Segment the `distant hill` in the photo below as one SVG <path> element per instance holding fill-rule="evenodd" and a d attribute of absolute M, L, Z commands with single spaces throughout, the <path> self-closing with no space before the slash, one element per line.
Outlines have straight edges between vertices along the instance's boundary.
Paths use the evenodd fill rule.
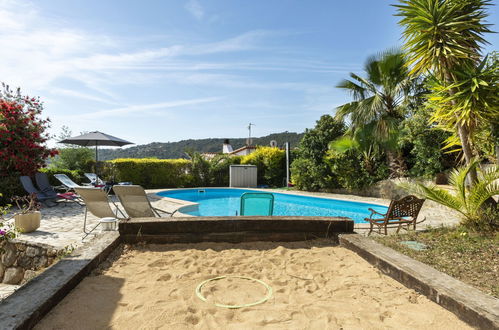
<path fill-rule="evenodd" d="M 120 149 L 109 149 L 99 148 L 99 160 L 109 160 L 117 158 L 144 158 L 153 157 L 161 159 L 165 159 L 186 158 L 185 151 L 191 149 L 200 152 L 221 152 L 223 142 L 226 138 L 209 138 L 205 139 L 192 139 L 175 142 L 169 142 L 165 143 L 157 142 Z M 285 142 L 289 142 L 291 147 L 296 147 L 303 136 L 303 133 L 284 132 L 282 133 L 277 133 L 258 138 L 252 138 L 253 145 L 268 146 L 272 140 L 277 141 L 278 146 L 283 146 Z M 229 138 L 230 142 L 234 150 L 244 146 L 246 142 L 246 138 Z"/>

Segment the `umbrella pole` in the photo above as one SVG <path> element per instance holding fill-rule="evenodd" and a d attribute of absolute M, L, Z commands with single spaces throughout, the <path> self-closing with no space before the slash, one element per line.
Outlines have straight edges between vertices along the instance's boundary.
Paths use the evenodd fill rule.
<path fill-rule="evenodd" d="M 98 178 L 97 180 L 98 176 L 98 146 L 96 143 L 95 148 L 95 156 L 96 160 L 95 165 L 95 175 L 96 173 L 95 185 L 99 184 L 98 183 Z"/>

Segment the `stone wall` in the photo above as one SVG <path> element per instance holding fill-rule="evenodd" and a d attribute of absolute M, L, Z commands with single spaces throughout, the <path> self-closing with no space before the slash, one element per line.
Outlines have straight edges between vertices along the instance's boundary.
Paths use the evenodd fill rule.
<path fill-rule="evenodd" d="M 23 284 L 37 275 L 38 271 L 51 265 L 62 251 L 47 245 L 16 240 L 1 243 L 0 248 L 4 251 L 0 251 L 0 282 L 6 284 Z"/>

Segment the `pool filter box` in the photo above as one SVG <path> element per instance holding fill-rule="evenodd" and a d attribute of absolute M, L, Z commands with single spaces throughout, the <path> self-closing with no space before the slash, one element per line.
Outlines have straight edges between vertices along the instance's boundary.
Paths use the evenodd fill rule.
<path fill-rule="evenodd" d="M 253 188 L 257 187 L 257 166 L 253 165 L 231 165 L 229 171 L 229 187 L 238 187 Z"/>

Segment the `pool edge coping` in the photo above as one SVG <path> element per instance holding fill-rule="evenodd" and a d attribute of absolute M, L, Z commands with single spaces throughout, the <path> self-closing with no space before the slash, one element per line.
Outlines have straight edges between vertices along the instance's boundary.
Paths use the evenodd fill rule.
<path fill-rule="evenodd" d="M 471 326 L 483 329 L 499 329 L 499 314 L 493 312 L 499 310 L 499 300 L 475 288 L 428 265 L 409 257 L 359 234 L 339 234 L 339 245 L 353 251 L 378 269 L 384 274 L 391 277 L 407 287 L 413 289 L 454 314 Z"/>
<path fill-rule="evenodd" d="M 189 217 L 198 217 L 186 213 L 182 213 L 181 210 L 185 208 L 198 207 L 199 203 L 159 195 L 159 193 L 164 191 L 181 190 L 204 189 L 229 189 L 252 190 L 264 192 L 268 192 L 286 195 L 308 197 L 308 198 L 327 199 L 348 202 L 368 204 L 377 206 L 388 207 L 390 203 L 390 200 L 386 200 L 382 202 L 378 202 L 370 201 L 368 202 L 352 200 L 347 198 L 340 198 L 334 197 L 309 195 L 307 191 L 280 191 L 276 189 L 268 188 L 235 187 L 201 187 L 197 188 L 175 188 L 153 189 L 149 189 L 146 191 L 149 196 L 160 201 L 162 199 L 172 203 L 181 205 L 177 209 L 174 216 Z M 365 222 L 366 223 L 354 223 L 354 228 L 361 230 L 369 229 L 369 223 Z M 380 197 L 375 199 L 381 199 Z"/>

